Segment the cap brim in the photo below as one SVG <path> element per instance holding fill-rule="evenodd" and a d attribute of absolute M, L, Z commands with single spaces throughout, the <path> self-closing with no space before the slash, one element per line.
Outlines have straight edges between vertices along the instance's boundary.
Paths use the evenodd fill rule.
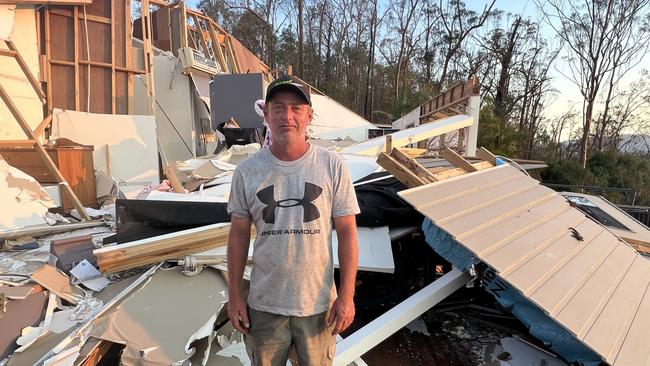
<path fill-rule="evenodd" d="M 304 101 L 311 106 L 311 101 L 300 88 L 294 85 L 288 84 L 281 84 L 272 88 L 267 94 L 265 100 L 267 102 L 269 102 L 273 96 L 278 92 L 283 91 L 289 91 L 293 92 L 299 96 Z"/>

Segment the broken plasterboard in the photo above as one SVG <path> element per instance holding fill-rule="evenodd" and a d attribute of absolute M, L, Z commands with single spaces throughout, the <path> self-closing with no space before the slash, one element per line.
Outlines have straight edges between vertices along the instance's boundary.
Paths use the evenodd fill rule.
<path fill-rule="evenodd" d="M 615 365 L 646 365 L 650 357 L 650 341 L 647 336 L 650 320 L 650 262 L 604 227 L 588 218 L 584 213 L 573 207 L 560 195 L 509 165 L 502 165 L 399 192 L 399 194 L 473 255 L 496 271 L 504 289 L 514 288 L 549 317 L 609 363 Z"/>
<path fill-rule="evenodd" d="M 90 335 L 94 337 L 126 345 L 122 355 L 122 362 L 126 364 L 147 364 L 170 365 L 189 359 L 195 351 L 190 345 L 194 340 L 210 336 L 219 312 L 227 300 L 227 285 L 219 273 L 213 269 L 207 268 L 195 276 L 189 277 L 182 274 L 179 267 L 166 270 L 158 270 L 145 285 L 96 320 Z"/>
<path fill-rule="evenodd" d="M 52 124 L 52 138 L 64 137 L 81 144 L 94 146 L 93 157 L 95 169 L 111 177 L 117 182 L 138 183 L 135 187 L 120 186 L 123 191 L 127 191 L 129 198 L 133 192 L 133 197 L 146 185 L 159 183 L 158 154 L 155 120 L 154 116 L 98 114 L 70 111 L 55 109 Z"/>
<path fill-rule="evenodd" d="M 358 227 L 357 232 L 359 252 L 358 270 L 377 272 L 393 273 L 395 268 L 390 237 L 388 227 L 386 226 L 376 228 Z M 332 252 L 335 267 L 339 269 L 338 250 L 338 239 L 336 231 L 332 230 Z"/>
<path fill-rule="evenodd" d="M 469 126 L 473 124 L 473 118 L 466 115 L 457 115 L 421 125 L 416 127 L 392 133 L 392 147 L 401 147 L 458 130 Z M 342 149 L 342 153 L 365 155 L 375 156 L 385 150 L 386 137 L 379 137 Z"/>
<path fill-rule="evenodd" d="M 36 15 L 33 6 L 0 5 L 0 39 L 4 39 L 8 28 L 12 30 L 9 37 L 22 57 L 34 77 L 39 81 L 39 50 L 37 40 Z M 24 118 L 30 128 L 34 129 L 43 121 L 43 106 L 38 96 L 14 57 L 6 56 L 0 56 L 0 82 L 19 112 Z M 26 140 L 26 136 L 4 102 L 0 102 L 0 140 Z M 0 48 L 7 49 L 4 41 L 0 40 Z M 14 12 L 6 8 L 14 8 Z"/>
<path fill-rule="evenodd" d="M 45 218 L 48 208 L 54 207 L 54 203 L 36 180 L 22 171 L 11 166 L 0 156 L 0 208 L 0 230 L 7 229 L 14 229 L 27 226 L 46 224 Z"/>

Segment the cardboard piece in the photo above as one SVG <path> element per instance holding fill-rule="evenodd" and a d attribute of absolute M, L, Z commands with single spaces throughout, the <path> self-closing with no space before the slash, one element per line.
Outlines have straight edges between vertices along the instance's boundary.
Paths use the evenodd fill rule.
<path fill-rule="evenodd" d="M 15 342 L 21 334 L 22 329 L 27 326 L 34 326 L 38 325 L 42 318 L 45 310 L 47 298 L 47 294 L 43 292 L 40 292 L 29 295 L 25 300 L 10 300 L 7 304 L 6 312 L 0 313 L 0 349 L 0 360 L 2 360 L 19 347 Z"/>
<path fill-rule="evenodd" d="M 63 299 L 75 305 L 79 299 L 85 296 L 84 292 L 79 288 L 70 284 L 69 277 L 54 267 L 48 264 L 45 264 L 36 271 L 31 277 L 34 281 Z"/>
<path fill-rule="evenodd" d="M 35 179 L 19 170 L 9 165 L 5 160 L 0 157 L 0 208 L 0 231 L 4 229 L 12 229 L 29 226 L 46 224 L 45 217 L 48 208 L 56 206 L 52 200 Z"/>
<path fill-rule="evenodd" d="M 179 266 L 168 270 L 159 270 L 138 290 L 95 321 L 90 336 L 126 345 L 122 355 L 122 362 L 126 364 L 176 364 L 188 359 L 196 352 L 189 344 L 198 339 L 210 336 L 219 312 L 227 300 L 227 285 L 219 273 L 209 268 L 205 269 L 196 276 L 190 277 L 182 275 Z M 180 309 L 191 309 L 191 311 L 180 311 Z"/>

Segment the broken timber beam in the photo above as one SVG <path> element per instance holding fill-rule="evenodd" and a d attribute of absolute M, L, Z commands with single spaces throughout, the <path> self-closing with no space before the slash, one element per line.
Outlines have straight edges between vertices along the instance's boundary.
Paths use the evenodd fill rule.
<path fill-rule="evenodd" d="M 464 170 L 467 172 L 473 172 L 479 170 L 465 159 L 453 150 L 447 147 L 446 149 L 441 152 L 441 157 L 443 158 L 456 167 Z"/>
<path fill-rule="evenodd" d="M 230 227 L 230 223 L 218 223 L 135 241 L 94 250 L 93 254 L 97 257 L 97 263 L 101 272 L 106 273 L 111 273 L 139 267 L 171 259 L 175 259 L 217 247 L 226 246 Z M 251 237 L 255 234 L 254 228 L 251 229 Z"/>
<path fill-rule="evenodd" d="M 482 147 L 477 150 L 477 157 L 483 160 L 491 163 L 496 166 L 496 156 L 494 155 L 484 147 Z"/>
<path fill-rule="evenodd" d="M 436 280 L 390 310 L 338 343 L 333 364 L 337 366 L 346 366 L 380 343 L 394 333 L 431 308 L 471 280 L 471 276 L 466 272 L 454 268 L 442 277 Z"/>

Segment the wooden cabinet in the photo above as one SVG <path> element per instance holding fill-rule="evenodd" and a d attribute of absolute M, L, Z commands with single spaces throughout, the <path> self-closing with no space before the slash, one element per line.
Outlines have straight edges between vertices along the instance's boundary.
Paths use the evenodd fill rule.
<path fill-rule="evenodd" d="M 57 167 L 83 205 L 87 207 L 96 205 L 96 181 L 93 158 L 93 146 L 81 145 L 66 139 L 58 139 L 56 147 L 47 147 L 46 150 Z M 11 165 L 33 177 L 40 183 L 57 183 L 55 177 L 48 169 L 37 152 L 31 148 L 17 147 L 15 148 L 0 148 L 0 155 Z M 62 194 L 63 210 L 69 210 L 75 207 L 66 195 Z"/>

